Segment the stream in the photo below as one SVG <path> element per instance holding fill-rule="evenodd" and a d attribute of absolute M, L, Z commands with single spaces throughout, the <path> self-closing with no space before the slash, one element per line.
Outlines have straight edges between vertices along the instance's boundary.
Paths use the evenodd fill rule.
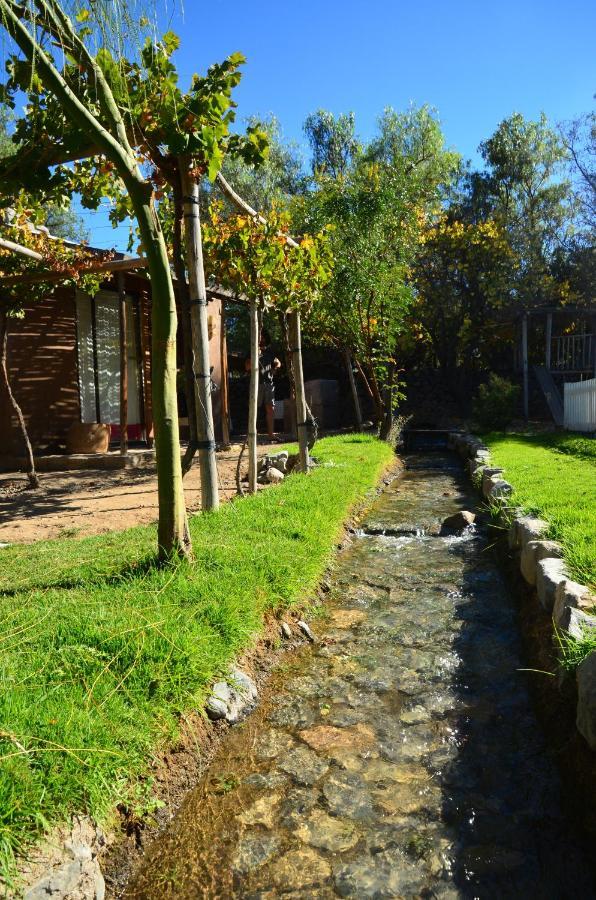
<path fill-rule="evenodd" d="M 378 497 L 348 549 L 337 557 L 324 617 L 311 623 L 318 642 L 285 655 L 256 711 L 227 735 L 202 783 L 190 793 L 166 832 L 155 841 L 126 892 L 126 898 L 378 898 L 594 898 L 591 867 L 562 809 L 557 771 L 533 712 L 527 688 L 529 673 L 524 673 L 516 607 L 484 536 L 472 527 L 462 536 L 431 536 L 447 515 L 476 504 L 456 458 L 438 453 L 407 458 L 408 469 Z"/>

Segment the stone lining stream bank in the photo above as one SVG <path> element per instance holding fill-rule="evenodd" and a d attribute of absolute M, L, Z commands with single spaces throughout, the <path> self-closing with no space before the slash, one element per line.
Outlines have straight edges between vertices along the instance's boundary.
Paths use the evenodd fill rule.
<path fill-rule="evenodd" d="M 379 497 L 349 549 L 340 555 L 331 586 L 327 620 L 316 623 L 317 643 L 289 654 L 255 713 L 229 733 L 203 782 L 188 797 L 166 834 L 156 840 L 126 892 L 127 898 L 428 897 L 535 898 L 595 897 L 589 864 L 560 806 L 558 777 L 537 724 L 528 695 L 514 603 L 488 549 L 486 538 L 472 527 L 460 537 L 438 535 L 440 521 L 461 508 L 474 508 L 470 489 L 452 456 L 428 455 L 415 463 Z"/>

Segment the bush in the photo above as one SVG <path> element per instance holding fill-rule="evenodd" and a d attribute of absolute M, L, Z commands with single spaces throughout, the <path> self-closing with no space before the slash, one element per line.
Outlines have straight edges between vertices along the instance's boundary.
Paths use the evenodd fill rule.
<path fill-rule="evenodd" d="M 509 381 L 493 373 L 489 378 L 488 382 L 480 386 L 474 404 L 473 413 L 475 422 L 483 429 L 490 430 L 504 430 L 511 422 L 516 414 L 519 400 L 520 388 Z"/>

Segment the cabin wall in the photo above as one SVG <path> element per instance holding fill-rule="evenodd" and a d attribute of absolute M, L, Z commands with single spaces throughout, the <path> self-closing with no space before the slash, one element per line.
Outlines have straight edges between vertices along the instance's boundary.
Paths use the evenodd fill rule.
<path fill-rule="evenodd" d="M 53 294 L 25 308 L 23 319 L 8 319 L 8 364 L 12 390 L 23 412 L 35 453 L 42 449 L 53 449 L 63 442 L 69 426 L 80 418 L 80 405 L 77 375 L 76 316 L 74 293 L 71 289 L 57 288 Z M 24 449 L 17 423 L 4 388 L 0 385 L 0 455 L 22 455 Z"/>

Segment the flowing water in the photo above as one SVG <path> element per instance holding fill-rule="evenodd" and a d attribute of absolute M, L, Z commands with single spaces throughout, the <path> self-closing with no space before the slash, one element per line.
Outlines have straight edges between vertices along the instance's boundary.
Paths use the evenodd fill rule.
<path fill-rule="evenodd" d="M 204 781 L 189 796 L 167 833 L 155 842 L 127 895 L 136 898 L 275 898 L 279 897 L 430 898 L 590 898 L 594 896 L 588 864 L 561 809 L 559 781 L 530 704 L 523 667 L 515 606 L 482 535 L 471 529 L 461 537 L 430 536 L 444 517 L 461 508 L 474 508 L 459 467 L 447 455 L 422 457 L 381 495 L 362 526 L 375 534 L 359 533 L 338 560 L 327 607 L 328 617 L 313 624 L 320 640 L 313 646 L 288 654 L 257 711 L 227 736 Z"/>

